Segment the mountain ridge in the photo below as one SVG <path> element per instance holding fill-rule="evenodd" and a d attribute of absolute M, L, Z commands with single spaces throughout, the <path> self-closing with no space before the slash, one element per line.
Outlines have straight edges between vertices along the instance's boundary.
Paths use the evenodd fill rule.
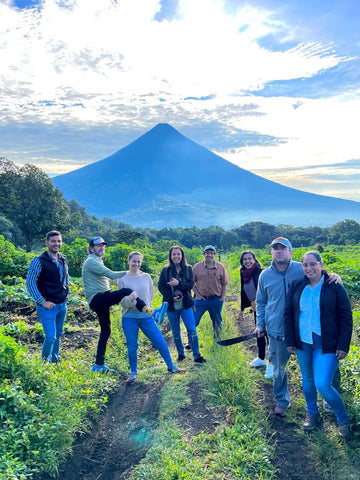
<path fill-rule="evenodd" d="M 99 217 L 106 216 L 137 226 L 160 228 L 167 226 L 189 226 L 196 225 L 200 227 L 215 225 L 231 228 L 250 221 L 266 221 L 273 224 L 298 222 L 298 226 L 318 225 L 323 226 L 330 225 L 346 218 L 360 219 L 360 202 L 324 196 L 290 188 L 263 178 L 237 166 L 190 140 L 168 124 L 158 124 L 137 139 L 108 157 L 74 171 L 52 178 L 54 184 L 60 188 L 67 199 L 73 198 L 85 207 L 89 213 Z"/>

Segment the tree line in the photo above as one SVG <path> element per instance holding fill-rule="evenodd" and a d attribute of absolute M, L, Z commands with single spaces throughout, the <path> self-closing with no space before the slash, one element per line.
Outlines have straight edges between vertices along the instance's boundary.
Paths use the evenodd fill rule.
<path fill-rule="evenodd" d="M 135 228 L 125 223 L 106 217 L 100 219 L 87 213 L 85 208 L 73 199 L 67 201 L 59 188 L 55 187 L 49 176 L 41 169 L 31 164 L 19 167 L 4 157 L 0 157 L 0 234 L 20 248 L 30 251 L 39 249 L 43 244 L 43 239 L 46 232 L 52 229 L 61 230 L 65 243 L 71 243 L 77 238 L 87 239 L 98 235 L 106 238 L 110 245 L 121 243 L 129 245 L 134 243 L 137 239 L 145 242 L 175 241 L 188 248 L 201 247 L 211 243 L 221 251 L 228 251 L 235 247 L 246 245 L 255 248 L 264 248 L 277 236 L 284 236 L 290 238 L 294 247 L 308 246 L 317 244 L 332 245 L 357 245 L 360 241 L 360 224 L 353 219 L 345 219 L 329 227 L 297 227 L 287 224 L 272 225 L 261 221 L 252 222 L 227 230 L 219 226 L 210 226 L 205 228 L 191 227 L 169 227 L 161 229 L 147 228 Z"/>

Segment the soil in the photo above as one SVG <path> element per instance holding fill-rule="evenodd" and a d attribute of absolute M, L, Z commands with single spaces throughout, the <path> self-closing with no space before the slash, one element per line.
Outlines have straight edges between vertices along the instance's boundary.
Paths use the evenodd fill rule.
<path fill-rule="evenodd" d="M 152 443 L 153 433 L 158 424 L 159 400 L 163 382 L 149 384 L 136 381 L 133 385 L 121 384 L 110 398 L 106 408 L 94 425 L 91 433 L 76 439 L 73 446 L 73 453 L 64 464 L 60 466 L 58 477 L 62 480 L 125 480 L 133 468 L 145 455 Z M 311 458 L 308 446 L 298 432 L 298 425 L 287 418 L 276 417 L 272 412 L 274 405 L 271 381 L 260 380 L 261 384 L 257 400 L 269 414 L 269 443 L 276 444 L 276 453 L 272 461 L 277 470 L 276 480 L 307 480 L 311 478 L 318 480 L 326 480 L 319 475 Z M 188 387 L 188 394 L 190 398 L 190 404 L 179 411 L 179 417 L 188 437 L 197 436 L 201 431 L 212 433 L 218 425 L 226 424 L 228 420 L 225 408 L 214 407 L 205 400 L 200 383 L 192 382 Z M 76 327 L 77 315 L 82 326 L 87 322 L 86 329 L 76 330 L 64 333 L 62 348 L 66 349 L 83 348 L 99 336 L 93 317 L 83 318 L 89 313 L 79 311 L 71 325 Z M 241 324 L 236 322 L 240 334 L 250 333 L 254 328 L 252 314 L 247 314 Z M 13 314 L 26 315 L 29 325 L 38 321 L 34 310 L 28 307 L 21 309 L 17 306 L 17 313 L 12 309 Z M 256 356 L 256 342 L 250 341 L 245 343 L 252 355 Z M 45 474 L 34 476 L 34 480 L 50 480 L 54 477 Z M 42 340 L 33 335 L 34 348 L 40 349 Z M 3 310 L 0 323 L 7 323 Z"/>

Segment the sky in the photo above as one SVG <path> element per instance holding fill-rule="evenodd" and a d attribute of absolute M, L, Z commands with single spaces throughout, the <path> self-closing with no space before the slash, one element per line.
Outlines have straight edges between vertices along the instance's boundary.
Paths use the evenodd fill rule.
<path fill-rule="evenodd" d="M 360 201 L 360 148 L 359 135 L 360 89 L 360 0 L 10 0 L 0 0 L 0 155 L 18 164 L 33 163 L 51 175 L 65 173 L 105 158 L 132 142 L 159 123 L 168 123 L 190 139 L 242 168 L 284 185 L 315 193 Z"/>

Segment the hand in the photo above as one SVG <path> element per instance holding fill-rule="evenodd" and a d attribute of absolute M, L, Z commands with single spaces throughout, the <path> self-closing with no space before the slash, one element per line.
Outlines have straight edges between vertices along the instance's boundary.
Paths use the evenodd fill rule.
<path fill-rule="evenodd" d="M 257 336 L 258 337 L 264 337 L 265 335 L 265 331 L 260 328 L 256 328 L 254 331 L 255 334 L 256 332 Z"/>
<path fill-rule="evenodd" d="M 287 348 L 288 352 L 291 354 L 295 354 L 296 352 L 296 348 L 292 346 L 288 347 Z"/>
<path fill-rule="evenodd" d="M 240 311 L 239 315 L 239 319 L 241 320 L 244 320 L 244 316 L 242 311 Z"/>
<path fill-rule="evenodd" d="M 341 284 L 341 278 L 338 274 L 332 273 L 330 274 L 329 275 L 329 284 L 333 283 L 337 284 Z"/>
<path fill-rule="evenodd" d="M 347 356 L 347 352 L 340 350 L 336 350 L 336 354 L 335 355 L 338 360 L 342 360 L 343 359 Z"/>
<path fill-rule="evenodd" d="M 173 297 L 173 298 L 175 302 L 178 301 L 179 301 L 183 298 L 180 296 L 177 296 Z"/>
<path fill-rule="evenodd" d="M 174 278 L 173 278 L 168 282 L 166 283 L 169 285 L 174 286 L 178 286 L 179 284 L 179 280 L 178 280 Z"/>
<path fill-rule="evenodd" d="M 51 309 L 55 308 L 55 303 L 54 303 L 50 301 L 46 301 L 46 300 L 41 304 L 45 309 L 49 310 L 53 310 Z"/>
<path fill-rule="evenodd" d="M 254 299 L 252 302 L 251 300 L 251 305 L 254 312 L 256 312 L 256 302 Z"/>
<path fill-rule="evenodd" d="M 133 291 L 129 296 L 130 297 L 128 297 L 130 301 L 132 301 L 136 299 L 138 295 L 137 292 Z"/>

